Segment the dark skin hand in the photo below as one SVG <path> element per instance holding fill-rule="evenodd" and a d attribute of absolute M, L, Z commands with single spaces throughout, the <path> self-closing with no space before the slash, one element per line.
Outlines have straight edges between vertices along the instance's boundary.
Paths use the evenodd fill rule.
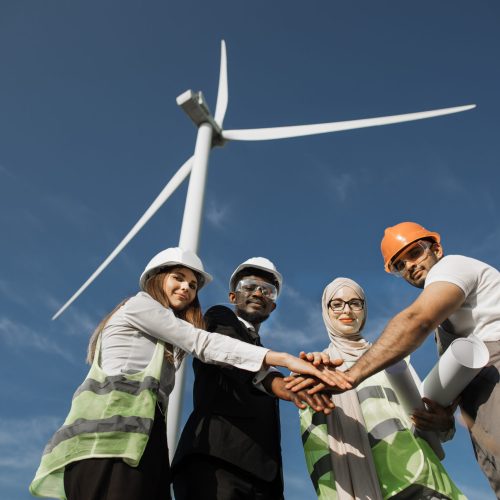
<path fill-rule="evenodd" d="M 433 401 L 427 398 L 423 398 L 424 403 L 426 404 L 427 410 L 414 410 L 414 411 L 410 418 L 416 427 L 423 430 L 436 431 L 447 431 L 453 427 L 454 423 L 454 413 L 458 404 L 458 399 L 453 402 L 450 406 L 444 407 Z"/>
<path fill-rule="evenodd" d="M 333 410 L 334 405 L 329 396 L 325 394 L 318 394 L 310 395 L 305 391 L 294 392 L 286 389 L 285 387 L 286 383 L 282 376 L 276 375 L 272 379 L 270 383 L 265 383 L 269 377 L 266 377 L 266 379 L 263 383 L 266 389 L 280 399 L 294 403 L 297 408 L 304 409 L 309 405 L 314 411 L 323 412 L 326 416 Z"/>
<path fill-rule="evenodd" d="M 327 415 L 332 411 L 335 406 L 331 400 L 330 394 L 326 393 L 310 394 L 306 391 L 291 391 L 286 386 L 286 381 L 294 376 L 285 378 L 276 373 L 268 376 L 263 382 L 264 385 L 269 392 L 274 394 L 281 399 L 293 402 L 299 409 L 305 409 L 307 405 L 316 411 L 320 411 Z M 310 362 L 320 370 L 327 370 L 332 375 L 339 378 L 344 389 L 351 388 L 350 378 L 345 376 L 342 372 L 335 371 L 335 367 L 339 366 L 344 363 L 342 359 L 330 360 L 328 354 L 316 352 L 307 354 L 301 351 L 299 358 Z"/>

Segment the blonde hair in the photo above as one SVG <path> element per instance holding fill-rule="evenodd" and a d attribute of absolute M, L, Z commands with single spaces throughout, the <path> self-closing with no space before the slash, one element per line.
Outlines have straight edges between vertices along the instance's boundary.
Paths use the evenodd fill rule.
<path fill-rule="evenodd" d="M 144 290 L 155 300 L 166 308 L 170 308 L 170 304 L 164 290 L 163 285 L 166 276 L 176 269 L 185 267 L 181 265 L 168 268 L 163 268 L 156 273 L 148 277 L 144 285 Z M 197 291 L 195 297 L 187 307 L 181 310 L 172 310 L 175 316 L 190 323 L 197 328 L 205 329 L 205 324 Z M 86 360 L 88 364 L 92 364 L 98 340 L 107 323 L 114 313 L 127 302 L 128 298 L 123 300 L 109 313 L 100 322 L 92 334 L 89 341 Z M 181 361 L 184 357 L 186 353 L 179 349 L 174 357 L 174 349 L 171 344 L 165 343 L 165 357 L 166 361 L 173 364 L 176 361 Z M 195 272 L 198 283 L 201 281 L 201 277 Z"/>

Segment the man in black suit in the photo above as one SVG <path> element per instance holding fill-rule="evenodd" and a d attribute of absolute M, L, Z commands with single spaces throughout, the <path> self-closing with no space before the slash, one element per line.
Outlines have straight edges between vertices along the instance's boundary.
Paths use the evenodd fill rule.
<path fill-rule="evenodd" d="M 328 413 L 332 407 L 329 398 L 320 395 L 314 400 L 305 392 L 295 394 L 285 389 L 282 374 L 276 369 L 262 370 L 258 373 L 206 364 L 194 359 L 193 364 L 195 375 L 193 392 L 194 408 L 183 430 L 172 465 L 175 499 L 180 500 L 283 500 L 283 482 L 280 439 L 279 409 L 276 397 L 293 402 L 302 409 L 306 403 L 315 409 Z M 272 262 L 262 257 L 256 257 L 243 262 L 231 276 L 229 298 L 230 302 L 235 305 L 235 312 L 224 306 L 214 306 L 207 311 L 205 318 L 207 329 L 256 345 L 261 345 L 259 333 L 260 324 L 268 318 L 276 306 L 275 301 L 282 287 L 282 278 Z"/>

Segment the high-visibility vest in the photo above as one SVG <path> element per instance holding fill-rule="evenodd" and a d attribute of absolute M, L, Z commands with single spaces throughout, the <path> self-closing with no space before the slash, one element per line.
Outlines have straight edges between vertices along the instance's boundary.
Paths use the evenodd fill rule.
<path fill-rule="evenodd" d="M 358 386 L 356 390 L 368 435 L 381 492 L 384 499 L 390 498 L 405 490 L 417 490 L 415 498 L 426 498 L 426 494 L 434 493 L 434 498 L 442 498 L 454 500 L 467 500 L 453 482 L 432 449 L 424 439 L 415 436 L 411 429 L 412 424 L 402 407 L 384 371 L 370 377 Z M 331 463 L 326 417 L 320 412 L 316 413 L 309 408 L 300 411 L 302 439 L 308 471 L 319 499 L 324 500 L 333 500 L 337 498 L 334 474 Z"/>
<path fill-rule="evenodd" d="M 70 411 L 63 425 L 53 436 L 44 449 L 40 465 L 30 486 L 30 491 L 34 496 L 56 498 L 66 500 L 64 488 L 64 474 L 65 466 L 76 461 L 92 458 L 121 458 L 131 466 L 137 466 L 145 449 L 153 424 L 164 354 L 164 343 L 158 340 L 150 364 L 142 371 L 134 374 L 106 375 L 99 365 L 100 343 L 99 339 L 91 368 L 83 383 L 74 394 Z"/>

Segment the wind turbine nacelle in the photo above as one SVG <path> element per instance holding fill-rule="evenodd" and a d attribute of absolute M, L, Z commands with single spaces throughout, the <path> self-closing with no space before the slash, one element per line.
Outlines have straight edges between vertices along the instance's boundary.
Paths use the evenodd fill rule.
<path fill-rule="evenodd" d="M 222 132 L 221 128 L 216 122 L 212 115 L 201 91 L 197 92 L 193 92 L 192 90 L 187 90 L 176 98 L 177 104 L 182 108 L 195 124 L 198 128 L 202 123 L 209 123 L 214 130 L 214 136 L 220 136 Z"/>

